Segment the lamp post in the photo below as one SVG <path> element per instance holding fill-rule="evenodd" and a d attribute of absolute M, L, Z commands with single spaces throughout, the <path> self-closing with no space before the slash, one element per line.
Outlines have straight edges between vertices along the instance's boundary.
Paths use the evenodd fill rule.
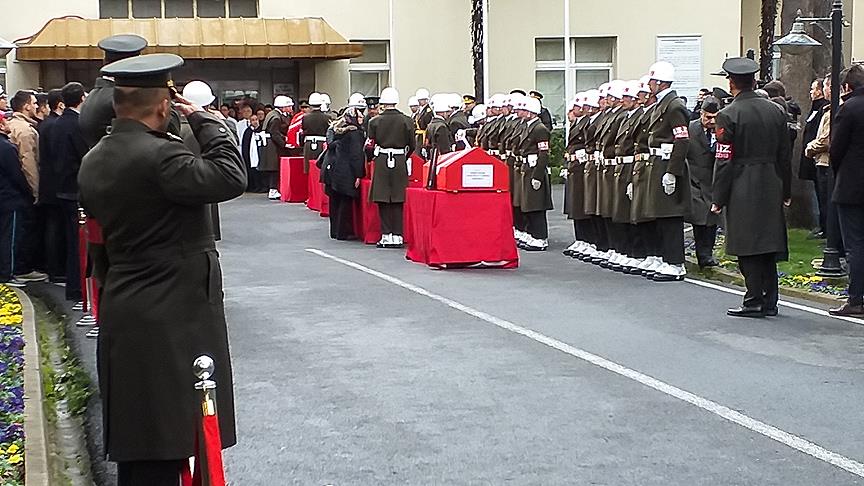
<path fill-rule="evenodd" d="M 824 31 L 832 44 L 831 83 L 831 107 L 830 116 L 832 126 L 840 104 L 840 83 L 839 76 L 843 66 L 842 44 L 843 14 L 843 7 L 842 0 L 833 0 L 831 17 L 803 17 L 800 10 L 790 33 L 774 43 L 783 51 L 793 54 L 802 54 L 805 50 L 823 45 L 805 33 L 804 22 L 810 22 Z M 827 239 L 825 248 L 823 252 L 823 264 L 817 271 L 817 275 L 824 277 L 835 278 L 843 277 L 847 274 L 840 262 L 842 242 L 836 210 L 829 197 L 827 203 L 827 228 L 824 228 Z M 831 26 L 829 31 L 824 28 L 821 23 L 827 23 Z"/>

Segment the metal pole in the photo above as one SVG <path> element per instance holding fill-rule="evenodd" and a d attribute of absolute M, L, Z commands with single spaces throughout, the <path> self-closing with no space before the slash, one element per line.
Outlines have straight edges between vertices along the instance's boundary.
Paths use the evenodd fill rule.
<path fill-rule="evenodd" d="M 388 20 L 389 40 L 388 44 L 389 48 L 388 56 L 389 54 L 389 86 L 396 87 L 397 84 L 396 77 L 395 35 L 394 34 L 395 27 L 394 4 L 394 0 L 389 0 L 388 13 L 389 18 Z"/>
<path fill-rule="evenodd" d="M 565 109 L 564 118 L 565 136 L 564 140 L 565 146 L 569 140 L 570 128 L 570 123 L 567 114 L 569 106 L 568 100 L 571 81 L 571 72 L 570 68 L 572 57 L 570 42 L 571 25 L 570 20 L 570 0 L 564 0 L 564 38 L 565 60 L 565 82 L 564 97 Z"/>
<path fill-rule="evenodd" d="M 492 93 L 490 83 L 490 66 L 489 59 L 490 55 L 489 48 L 489 14 L 490 16 L 489 0 L 483 0 L 482 7 L 483 21 L 482 19 L 483 38 L 482 42 L 483 52 L 483 93 L 478 93 L 483 95 L 484 99 L 490 97 Z"/>
<path fill-rule="evenodd" d="M 847 276 L 846 271 L 841 267 L 840 259 L 844 252 L 842 251 L 843 245 L 836 208 L 828 197 L 826 239 L 826 246 L 823 253 L 823 263 L 816 275 L 837 278 Z M 842 0 L 834 0 L 831 14 L 832 36 L 831 100 L 831 123 L 833 132 L 833 123 L 840 106 L 840 73 L 843 68 L 842 40 L 843 36 L 843 7 Z M 833 179 L 833 167 L 832 169 L 832 181 Z"/>

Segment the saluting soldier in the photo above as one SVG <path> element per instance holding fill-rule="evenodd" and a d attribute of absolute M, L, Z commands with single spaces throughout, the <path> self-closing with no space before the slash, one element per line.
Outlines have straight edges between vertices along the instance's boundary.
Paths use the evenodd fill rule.
<path fill-rule="evenodd" d="M 233 137 L 223 122 L 177 95 L 175 106 L 188 120 L 203 151 L 199 158 L 192 154 L 179 137 L 166 132 L 171 110 L 170 71 L 182 65 L 183 59 L 173 54 L 153 54 L 119 61 L 103 67 L 102 73 L 115 79 L 113 101 L 116 112 L 111 131 L 84 157 L 78 177 L 82 206 L 103 225 L 105 247 L 112 266 L 105 279 L 100 316 L 102 323 L 98 344 L 99 387 L 103 402 L 104 442 L 108 459 L 118 463 L 118 485 L 176 485 L 196 446 L 196 431 L 200 425 L 200 402 L 190 365 L 201 354 L 211 356 L 216 364 L 214 378 L 218 384 L 217 405 L 222 447 L 236 444 L 232 375 L 220 269 L 207 205 L 241 196 L 246 186 L 245 167 Z"/>
<path fill-rule="evenodd" d="M 756 62 L 747 58 L 729 58 L 723 65 L 734 101 L 716 116 L 716 161 L 712 210 L 716 215 L 725 209 L 726 223 L 726 252 L 737 257 L 747 290 L 741 307 L 727 310 L 729 316 L 758 318 L 777 315 L 778 289 L 777 261 L 787 258 L 788 250 L 784 208 L 791 204 L 791 148 L 786 115 L 778 105 L 754 93 L 755 75 L 759 68 Z"/>
<path fill-rule="evenodd" d="M 525 241 L 524 248 L 528 251 L 545 251 L 548 247 L 548 225 L 546 212 L 553 209 L 549 164 L 550 132 L 540 120 L 541 107 L 540 100 L 533 98 L 527 98 L 523 109 L 524 125 L 524 135 L 520 137 L 518 151 L 522 161 L 521 170 L 523 174 L 523 184 L 520 207 L 526 221 L 526 230 L 529 236 Z"/>
<path fill-rule="evenodd" d="M 615 263 L 614 268 L 629 274 L 640 263 L 635 255 L 641 254 L 643 250 L 639 248 L 639 239 L 634 227 L 630 222 L 630 200 L 627 194 L 627 189 L 632 180 L 637 131 L 637 127 L 642 111 L 637 100 L 640 86 L 638 81 L 631 81 L 625 84 L 622 100 L 622 109 L 626 113 L 626 118 L 621 124 L 614 140 L 614 146 L 616 161 L 615 183 L 613 194 L 612 222 L 621 230 L 622 246 L 620 250 L 622 255 Z"/>
<path fill-rule="evenodd" d="M 317 93 L 312 93 L 309 98 L 308 103 L 311 110 L 302 117 L 301 126 L 301 138 L 303 142 L 304 173 L 308 173 L 310 161 L 315 160 L 316 162 L 324 149 L 324 145 L 326 141 L 326 135 L 331 121 L 330 116 L 322 111 L 322 107 L 324 100 L 321 94 Z"/>
<path fill-rule="evenodd" d="M 426 134 L 428 126 L 434 115 L 432 108 L 429 103 L 430 94 L 428 90 L 424 88 L 420 88 L 416 92 L 415 96 L 420 107 L 414 116 L 416 147 L 418 148 L 419 154 L 422 158 L 428 161 L 430 157 L 429 148 L 426 144 L 427 139 Z"/>
<path fill-rule="evenodd" d="M 380 101 L 383 111 L 369 122 L 367 136 L 375 145 L 374 166 L 370 196 L 372 202 L 377 203 L 381 222 L 382 237 L 377 246 L 381 248 L 400 248 L 404 246 L 403 233 L 403 210 L 411 168 L 410 156 L 414 152 L 416 143 L 411 119 L 396 108 L 399 102 L 399 94 L 395 88 L 389 87 L 382 91 Z"/>
<path fill-rule="evenodd" d="M 653 65 L 649 73 L 649 85 L 657 100 L 657 107 L 653 110 L 648 127 L 652 169 L 649 190 L 650 196 L 649 215 L 655 218 L 663 263 L 651 278 L 656 281 L 682 281 L 686 274 L 684 248 L 684 219 L 690 212 L 690 181 L 686 160 L 689 143 L 689 112 L 683 102 L 672 87 L 675 80 L 675 69 L 669 62 L 661 61 Z"/>
<path fill-rule="evenodd" d="M 690 141 L 687 158 L 690 172 L 691 198 L 691 211 L 687 220 L 693 228 L 697 260 L 700 267 L 710 267 L 719 265 L 713 254 L 720 217 L 711 211 L 713 182 L 717 140 L 715 129 L 715 119 L 721 108 L 721 101 L 709 95 L 703 98 L 699 118 L 691 122 L 689 129 Z"/>

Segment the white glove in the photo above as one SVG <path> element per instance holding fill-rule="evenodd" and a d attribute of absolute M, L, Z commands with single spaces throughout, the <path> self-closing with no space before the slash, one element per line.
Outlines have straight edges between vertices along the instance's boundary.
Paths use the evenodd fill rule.
<path fill-rule="evenodd" d="M 412 161 L 410 157 L 409 156 L 406 160 L 407 172 L 408 177 L 410 178 L 412 175 Z"/>
<path fill-rule="evenodd" d="M 536 179 L 532 179 L 531 182 L 532 186 L 534 190 L 539 190 L 541 186 L 541 181 L 540 181 Z"/>
<path fill-rule="evenodd" d="M 664 191 L 667 195 L 671 195 L 675 192 L 676 188 L 676 177 L 670 173 L 666 173 L 662 178 L 662 183 Z"/>
<path fill-rule="evenodd" d="M 562 168 L 559 173 L 559 176 L 562 178 L 567 178 L 569 174 L 569 173 L 568 169 L 564 168 Z"/>
<path fill-rule="evenodd" d="M 626 189 L 626 194 L 628 198 L 632 201 L 633 197 L 633 184 L 631 183 L 629 183 Z"/>

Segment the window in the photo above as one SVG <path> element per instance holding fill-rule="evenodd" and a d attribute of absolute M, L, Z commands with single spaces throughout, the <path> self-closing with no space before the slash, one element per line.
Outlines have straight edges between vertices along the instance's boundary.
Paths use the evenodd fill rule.
<path fill-rule="evenodd" d="M 615 62 L 616 37 L 576 37 L 570 39 L 569 46 L 570 57 L 569 63 L 565 56 L 565 44 L 563 38 L 535 38 L 535 89 L 544 94 L 544 104 L 550 111 L 557 126 L 566 120 L 566 100 L 577 92 L 595 88 L 612 79 Z M 565 73 L 570 70 L 570 79 L 566 80 Z"/>
<path fill-rule="evenodd" d="M 381 90 L 389 84 L 389 41 L 363 41 L 364 52 L 362 56 L 349 60 L 349 69 L 350 89 L 351 93 L 360 93 L 366 96 L 376 96 L 380 94 Z"/>
<path fill-rule="evenodd" d="M 258 0 L 99 0 L 100 18 L 191 18 L 195 17 L 208 18 L 241 17 L 253 18 L 258 16 Z"/>

